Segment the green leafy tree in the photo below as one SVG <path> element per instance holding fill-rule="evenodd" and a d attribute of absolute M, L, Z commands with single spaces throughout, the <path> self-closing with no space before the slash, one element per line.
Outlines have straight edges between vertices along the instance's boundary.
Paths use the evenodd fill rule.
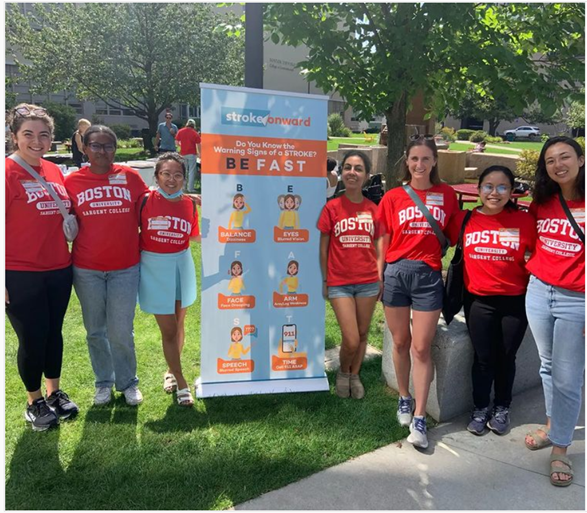
<path fill-rule="evenodd" d="M 9 45 L 20 52 L 31 64 L 19 63 L 19 69 L 24 79 L 34 84 L 38 92 L 74 91 L 78 98 L 84 100 L 101 100 L 113 108 L 126 109 L 132 114 L 148 122 L 151 135 L 155 134 L 160 113 L 174 103 L 180 102 L 195 105 L 199 103 L 199 82 L 241 85 L 243 76 L 244 41 L 239 37 L 231 37 L 215 28 L 231 17 L 213 11 L 209 3 L 134 3 L 36 4 L 34 14 L 25 17 L 19 12 L 16 4 L 6 7 L 6 35 Z"/>
<path fill-rule="evenodd" d="M 43 102 L 43 106 L 47 109 L 47 112 L 54 118 L 55 128 L 54 139 L 58 141 L 62 141 L 66 139 L 70 139 L 76 128 L 76 120 L 77 114 L 74 108 L 70 106 L 56 103 L 54 102 Z"/>
<path fill-rule="evenodd" d="M 585 106 L 584 95 L 581 101 L 576 101 L 572 102 L 570 106 L 566 115 L 565 120 L 569 127 L 574 129 L 585 128 Z M 583 94 L 585 93 L 585 90 L 582 90 Z"/>
<path fill-rule="evenodd" d="M 397 168 L 404 151 L 406 113 L 414 96 L 423 90 L 429 111 L 440 114 L 456 108 L 470 86 L 476 86 L 481 94 L 487 94 L 486 87 L 490 83 L 492 97 L 504 98 L 508 106 L 518 112 L 537 101 L 546 113 L 553 112 L 576 90 L 576 84 L 584 79 L 584 4 L 393 3 L 373 3 L 287 4 L 266 4 L 265 28 L 270 31 L 273 42 L 294 46 L 308 46 L 307 58 L 298 64 L 310 80 L 326 91 L 337 90 L 364 120 L 382 111 L 385 115 L 389 132 L 386 178 L 387 187 L 398 185 Z"/>

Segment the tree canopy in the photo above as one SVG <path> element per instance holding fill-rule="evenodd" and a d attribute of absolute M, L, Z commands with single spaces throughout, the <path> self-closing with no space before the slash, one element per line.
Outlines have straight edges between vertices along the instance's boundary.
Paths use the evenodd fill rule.
<path fill-rule="evenodd" d="M 20 53 L 26 60 L 19 63 L 19 72 L 40 92 L 74 91 L 78 98 L 84 100 L 101 100 L 111 107 L 127 109 L 131 114 L 148 121 L 151 134 L 155 133 L 159 114 L 174 103 L 179 102 L 194 105 L 199 104 L 199 82 L 241 85 L 243 78 L 244 45 L 242 38 L 228 36 L 217 27 L 231 17 L 213 10 L 209 4 L 193 3 L 134 3 L 35 4 L 35 10 L 26 16 L 22 15 L 15 4 L 7 7 L 6 20 L 7 41 L 15 51 L 15 58 Z"/>
<path fill-rule="evenodd" d="M 265 24 L 274 42 L 295 46 L 303 44 L 309 48 L 307 58 L 299 64 L 309 79 L 325 90 L 337 90 L 364 120 L 384 111 L 387 121 L 389 134 L 386 182 L 388 187 L 397 186 L 396 163 L 400 161 L 405 147 L 405 120 L 410 101 L 419 91 L 423 92 L 430 112 L 441 114 L 457 107 L 471 87 L 477 94 L 503 98 L 508 107 L 518 112 L 538 101 L 547 116 L 566 100 L 578 95 L 578 83 L 584 81 L 584 4 L 539 4 L 363 3 L 311 4 L 267 4 Z"/>

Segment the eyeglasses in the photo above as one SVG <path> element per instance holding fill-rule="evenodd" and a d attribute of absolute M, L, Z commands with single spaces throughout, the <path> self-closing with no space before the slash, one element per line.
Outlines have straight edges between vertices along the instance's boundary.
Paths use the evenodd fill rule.
<path fill-rule="evenodd" d="M 28 115 L 33 115 L 41 117 L 47 116 L 48 115 L 47 110 L 41 107 L 39 107 L 31 109 L 28 107 L 24 106 L 16 109 L 15 108 L 15 113 L 22 117 L 24 117 Z"/>
<path fill-rule="evenodd" d="M 89 147 L 91 151 L 96 152 L 104 151 L 108 153 L 114 152 L 116 150 L 116 146 L 112 143 L 101 144 L 92 142 L 88 144 L 88 148 Z"/>
<path fill-rule="evenodd" d="M 429 140 L 434 140 L 434 135 L 430 134 L 415 134 L 411 136 L 410 135 L 410 140 L 413 141 L 422 139 Z"/>
<path fill-rule="evenodd" d="M 184 175 L 180 173 L 171 174 L 171 173 L 164 171 L 165 172 L 160 172 L 159 175 L 164 179 L 168 180 L 172 178 L 172 176 L 174 180 L 179 181 L 184 179 Z"/>
<path fill-rule="evenodd" d="M 500 185 L 494 186 L 491 184 L 483 184 L 480 188 L 483 193 L 488 194 L 492 193 L 495 190 L 499 195 L 503 195 L 510 191 L 511 189 L 512 188 L 505 185 Z"/>

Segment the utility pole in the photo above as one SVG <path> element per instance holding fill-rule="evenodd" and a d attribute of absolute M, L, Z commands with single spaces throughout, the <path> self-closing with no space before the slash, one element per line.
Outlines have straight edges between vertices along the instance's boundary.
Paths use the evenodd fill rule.
<path fill-rule="evenodd" d="M 256 88 L 263 88 L 263 3 L 245 3 L 245 87 Z"/>

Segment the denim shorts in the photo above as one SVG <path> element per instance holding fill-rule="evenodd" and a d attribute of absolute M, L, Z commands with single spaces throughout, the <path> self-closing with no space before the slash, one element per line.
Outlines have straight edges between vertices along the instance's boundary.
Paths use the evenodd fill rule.
<path fill-rule="evenodd" d="M 384 276 L 384 285 L 382 301 L 385 306 L 392 307 L 404 307 L 411 306 L 413 310 L 422 311 L 433 311 L 442 309 L 444 289 L 441 271 L 436 271 L 424 262 L 403 259 L 386 265 Z"/>
<path fill-rule="evenodd" d="M 378 296 L 380 289 L 378 280 L 377 282 L 365 284 L 356 284 L 328 287 L 328 299 L 350 297 L 369 297 Z"/>

